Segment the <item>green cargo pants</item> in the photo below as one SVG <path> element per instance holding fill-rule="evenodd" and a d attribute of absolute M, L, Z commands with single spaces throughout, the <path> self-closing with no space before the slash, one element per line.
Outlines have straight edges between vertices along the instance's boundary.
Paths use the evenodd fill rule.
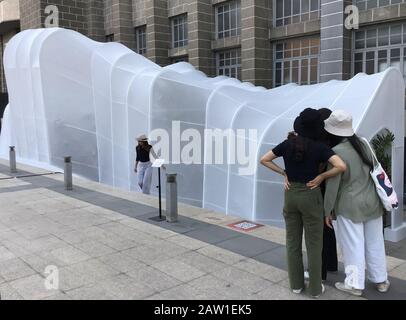
<path fill-rule="evenodd" d="M 288 271 L 291 289 L 300 289 L 304 288 L 304 270 L 302 252 L 302 246 L 303 228 L 305 233 L 305 239 L 308 261 L 309 277 L 309 290 L 311 295 L 314 296 L 321 294 L 321 272 L 322 262 L 323 228 L 324 218 L 323 211 L 323 200 L 320 188 L 310 190 L 305 184 L 297 183 L 292 183 L 290 189 L 285 194 L 284 215 L 286 226 L 286 240 Z"/>

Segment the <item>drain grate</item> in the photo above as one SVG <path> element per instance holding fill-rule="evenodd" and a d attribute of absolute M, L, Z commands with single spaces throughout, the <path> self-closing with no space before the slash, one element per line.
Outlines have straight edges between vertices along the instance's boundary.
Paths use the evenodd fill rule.
<path fill-rule="evenodd" d="M 265 226 L 254 222 L 253 222 L 245 220 L 234 223 L 230 224 L 229 223 L 228 227 L 240 231 L 248 232 L 259 228 Z"/>

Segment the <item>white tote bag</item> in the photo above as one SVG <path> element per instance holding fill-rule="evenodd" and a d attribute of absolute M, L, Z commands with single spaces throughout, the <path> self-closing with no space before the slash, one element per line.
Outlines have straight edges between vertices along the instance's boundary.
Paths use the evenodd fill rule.
<path fill-rule="evenodd" d="M 398 208 L 398 200 L 397 195 L 390 181 L 388 176 L 382 167 L 377 158 L 372 148 L 367 139 L 363 138 L 363 140 L 367 145 L 372 153 L 373 163 L 374 167 L 370 174 L 375 184 L 376 190 L 379 197 L 386 211 L 390 211 Z"/>

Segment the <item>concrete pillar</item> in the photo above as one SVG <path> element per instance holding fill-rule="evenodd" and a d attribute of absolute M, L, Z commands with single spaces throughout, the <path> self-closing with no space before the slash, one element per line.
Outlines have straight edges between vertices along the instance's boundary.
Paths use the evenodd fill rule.
<path fill-rule="evenodd" d="M 132 0 L 112 0 L 112 14 L 111 12 L 112 20 L 112 32 L 110 32 L 114 34 L 114 41 L 119 42 L 123 44 L 131 49 L 135 50 L 135 30 L 133 26 L 133 19 Z"/>
<path fill-rule="evenodd" d="M 320 57 L 320 82 L 325 82 L 332 79 L 345 80 L 349 79 L 351 76 L 351 30 L 347 30 L 344 26 L 344 22 L 346 18 L 346 14 L 344 12 L 346 6 L 351 4 L 351 1 L 347 0 L 342 0 L 338 1 L 334 0 L 321 0 L 321 27 L 320 34 L 321 38 Z"/>
<path fill-rule="evenodd" d="M 87 32 L 89 37 L 96 41 L 104 42 L 105 38 L 104 19 L 104 5 L 103 0 L 89 0 L 87 6 L 88 4 L 87 11 Z"/>
<path fill-rule="evenodd" d="M 215 56 L 210 45 L 214 39 L 215 26 L 214 9 L 212 5 L 212 0 L 201 0 L 199 1 L 193 1 L 188 8 L 188 32 L 189 38 L 188 43 L 189 61 L 194 67 L 210 76 L 216 76 L 215 60 Z"/>
<path fill-rule="evenodd" d="M 177 187 L 176 174 L 167 174 L 166 193 L 166 220 L 169 222 L 177 222 L 178 218 L 178 204 Z"/>
<path fill-rule="evenodd" d="M 71 157 L 65 157 L 64 160 L 64 181 L 65 189 L 68 190 L 73 190 L 73 185 L 72 168 L 72 164 Z"/>
<path fill-rule="evenodd" d="M 151 60 L 159 65 L 164 66 L 170 64 L 170 60 L 168 56 L 168 51 L 170 47 L 171 35 L 171 30 L 168 17 L 168 5 L 167 0 L 147 0 L 145 4 L 145 8 L 147 27 L 147 57 Z"/>
<path fill-rule="evenodd" d="M 268 88 L 272 88 L 272 50 L 271 43 L 269 39 L 269 29 L 272 24 L 272 0 L 245 0 L 241 2 L 241 14 L 242 18 L 241 41 L 242 67 L 242 80 L 251 82 L 258 86 L 263 86 Z"/>
<path fill-rule="evenodd" d="M 15 148 L 14 146 L 10 146 L 9 154 L 10 170 L 11 173 L 15 173 L 17 172 L 16 161 L 16 155 Z"/>

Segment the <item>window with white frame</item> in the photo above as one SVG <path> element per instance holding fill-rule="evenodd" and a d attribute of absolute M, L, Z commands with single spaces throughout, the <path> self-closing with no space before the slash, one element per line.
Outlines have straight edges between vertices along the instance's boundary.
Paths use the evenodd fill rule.
<path fill-rule="evenodd" d="M 406 23 L 400 24 L 383 25 L 376 27 L 365 28 L 355 31 L 354 39 L 353 62 L 353 73 L 354 75 L 360 72 L 371 74 L 383 71 L 390 66 L 397 67 L 402 73 L 406 82 Z"/>
<path fill-rule="evenodd" d="M 366 10 L 375 8 L 379 7 L 390 6 L 388 5 L 398 4 L 406 1 L 406 0 L 354 0 L 354 4 L 358 7 L 359 10 Z"/>
<path fill-rule="evenodd" d="M 175 48 L 183 47 L 187 45 L 188 43 L 188 34 L 187 19 L 187 15 L 185 14 L 173 18 L 171 19 L 172 31 L 172 47 Z"/>
<path fill-rule="evenodd" d="M 222 51 L 217 53 L 217 75 L 222 75 L 239 79 L 241 79 L 241 49 L 231 49 L 233 50 Z"/>
<path fill-rule="evenodd" d="M 274 83 L 275 87 L 289 83 L 306 84 L 313 84 L 318 82 L 319 64 L 320 39 L 315 37 L 309 37 L 305 38 L 288 40 L 281 42 L 275 43 L 274 48 L 275 53 L 274 62 Z"/>
<path fill-rule="evenodd" d="M 318 19 L 320 15 L 320 0 L 274 0 L 274 20 L 275 26 L 281 26 L 289 24 L 308 21 Z"/>
<path fill-rule="evenodd" d="M 146 26 L 140 26 L 142 27 L 138 27 L 135 29 L 136 37 L 136 51 L 137 53 L 142 55 L 146 54 L 147 50 L 147 43 Z"/>
<path fill-rule="evenodd" d="M 220 39 L 228 37 L 237 36 L 241 34 L 241 4 L 240 0 L 232 0 L 234 1 L 229 1 L 219 5 L 215 7 L 216 13 L 216 30 L 217 38 Z"/>

